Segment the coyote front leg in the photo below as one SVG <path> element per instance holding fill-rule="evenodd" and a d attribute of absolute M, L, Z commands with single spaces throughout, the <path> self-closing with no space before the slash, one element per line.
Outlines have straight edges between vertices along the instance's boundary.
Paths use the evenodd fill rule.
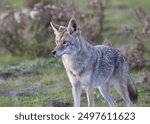
<path fill-rule="evenodd" d="M 68 70 L 66 70 L 71 84 L 72 86 L 72 93 L 74 102 L 74 106 L 76 107 L 80 107 L 80 103 L 81 89 L 81 84 L 79 80 L 67 69 Z"/>
<path fill-rule="evenodd" d="M 77 84 L 72 84 L 72 91 L 74 102 L 74 106 L 76 107 L 80 107 L 80 103 L 81 91 L 81 87 L 79 83 Z"/>
<path fill-rule="evenodd" d="M 88 87 L 86 90 L 87 97 L 88 103 L 88 107 L 94 107 L 94 101 L 93 88 L 92 87 Z"/>

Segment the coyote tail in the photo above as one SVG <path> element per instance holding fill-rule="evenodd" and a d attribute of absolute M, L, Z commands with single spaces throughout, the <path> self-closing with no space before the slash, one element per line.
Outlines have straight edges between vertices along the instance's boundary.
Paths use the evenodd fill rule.
<path fill-rule="evenodd" d="M 134 103 L 138 100 L 138 92 L 136 88 L 135 84 L 131 78 L 129 72 L 128 64 L 124 58 L 123 67 L 125 78 L 125 82 L 126 80 L 129 95 L 131 101 Z"/>

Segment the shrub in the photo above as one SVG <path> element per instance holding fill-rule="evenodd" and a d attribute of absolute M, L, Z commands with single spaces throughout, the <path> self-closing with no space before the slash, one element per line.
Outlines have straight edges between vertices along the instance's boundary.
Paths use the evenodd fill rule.
<path fill-rule="evenodd" d="M 75 8 L 71 3 L 61 4 L 53 4 L 53 1 L 47 2 L 49 0 L 42 0 L 34 1 L 36 0 L 32 0 L 26 2 L 30 5 L 27 5 L 31 8 L 24 8 L 20 10 L 17 10 L 19 9 L 13 7 L 9 7 L 9 9 L 0 16 L 0 45 L 4 47 L 11 53 L 17 55 L 27 55 L 32 57 L 41 56 L 45 56 L 49 55 L 51 50 L 53 49 L 55 44 L 53 40 L 54 40 L 54 34 L 52 30 L 49 26 L 49 22 L 51 21 L 61 25 L 66 25 L 66 22 L 68 22 L 72 16 L 73 13 L 76 19 L 77 18 L 79 24 L 82 29 L 87 30 L 82 34 L 86 37 L 87 35 L 90 40 L 95 40 L 95 41 L 101 37 L 102 37 L 103 27 L 104 15 L 104 7 L 102 3 L 97 1 L 97 9 L 91 5 L 90 6 L 93 11 L 90 13 L 85 13 L 75 9 Z M 94 16 L 95 18 L 96 23 L 92 24 L 90 20 L 94 21 L 93 20 Z"/>

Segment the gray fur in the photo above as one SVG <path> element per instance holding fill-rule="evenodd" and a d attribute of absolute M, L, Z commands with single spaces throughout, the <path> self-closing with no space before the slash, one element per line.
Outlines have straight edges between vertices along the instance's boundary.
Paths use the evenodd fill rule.
<path fill-rule="evenodd" d="M 77 25 L 76 21 L 73 19 L 71 19 L 68 25 L 68 27 L 63 29 L 63 31 L 58 32 L 54 29 L 56 36 L 55 40 L 57 45 L 54 50 L 55 56 L 60 57 L 61 57 L 70 81 L 72 85 L 72 90 L 74 101 L 74 106 L 80 106 L 81 87 L 85 88 L 86 90 L 88 102 L 88 106 L 94 106 L 94 101 L 93 90 L 94 88 L 98 88 L 102 95 L 108 102 L 110 106 L 117 106 L 116 102 L 115 101 L 110 95 L 109 91 L 109 87 L 111 84 L 115 86 L 116 89 L 120 94 L 128 106 L 133 106 L 131 99 L 130 100 L 131 97 L 128 91 L 129 87 L 131 87 L 133 96 L 135 96 L 137 93 L 134 83 L 131 80 L 128 69 L 128 65 L 120 51 L 109 46 L 103 45 L 94 46 L 88 43 L 80 34 Z"/>

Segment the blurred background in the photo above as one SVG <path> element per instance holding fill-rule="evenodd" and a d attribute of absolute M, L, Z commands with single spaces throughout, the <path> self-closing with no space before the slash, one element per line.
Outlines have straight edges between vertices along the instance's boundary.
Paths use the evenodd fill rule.
<path fill-rule="evenodd" d="M 71 92 L 71 87 L 64 68 L 61 59 L 55 58 L 51 55 L 51 52 L 55 46 L 54 35 L 49 23 L 51 21 L 57 24 L 67 26 L 68 22 L 73 15 L 78 22 L 83 36 L 93 45 L 102 44 L 109 45 L 118 49 L 122 52 L 129 63 L 131 74 L 135 82 L 139 92 L 139 99 L 135 106 L 150 106 L 150 0 L 74 0 L 0 0 L 0 106 L 51 106 L 55 107 L 66 106 L 73 106 L 73 100 Z M 96 106 L 108 106 L 107 102 L 102 97 L 96 89 L 94 92 Z M 112 86 L 111 91 L 119 106 L 125 106 L 124 102 L 114 89 Z M 81 101 L 81 106 L 87 106 L 86 95 L 83 90 Z"/>

